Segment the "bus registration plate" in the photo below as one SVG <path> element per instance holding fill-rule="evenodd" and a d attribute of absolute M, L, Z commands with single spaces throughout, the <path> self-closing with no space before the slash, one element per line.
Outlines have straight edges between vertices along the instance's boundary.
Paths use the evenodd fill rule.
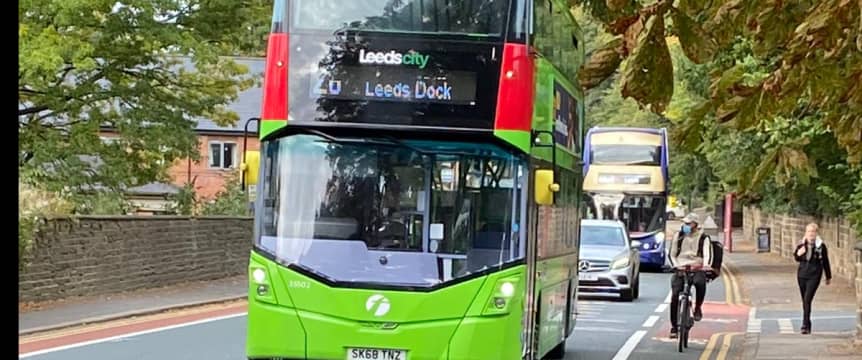
<path fill-rule="evenodd" d="M 347 348 L 347 360 L 407 360 L 407 351 L 403 350 L 387 349 L 356 348 L 355 348 Z"/>

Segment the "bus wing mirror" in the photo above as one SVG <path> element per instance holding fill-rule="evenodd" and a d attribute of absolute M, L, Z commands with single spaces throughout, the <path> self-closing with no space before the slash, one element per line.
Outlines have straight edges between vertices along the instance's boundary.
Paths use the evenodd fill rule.
<path fill-rule="evenodd" d="M 259 151 L 245 151 L 245 161 L 241 164 L 241 168 L 243 180 L 244 185 L 253 185 L 257 184 L 258 179 L 259 167 Z"/>
<path fill-rule="evenodd" d="M 554 205 L 554 194 L 560 190 L 560 185 L 555 182 L 553 170 L 540 169 L 535 171 L 535 185 L 534 192 L 535 202 L 539 205 Z"/>

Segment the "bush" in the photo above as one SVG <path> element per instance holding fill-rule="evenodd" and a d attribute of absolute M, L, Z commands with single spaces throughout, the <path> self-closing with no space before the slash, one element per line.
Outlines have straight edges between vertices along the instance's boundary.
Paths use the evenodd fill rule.
<path fill-rule="evenodd" d="M 38 231 L 39 223 L 43 221 L 46 217 L 67 215 L 72 213 L 75 206 L 61 195 L 37 189 L 23 183 L 19 182 L 19 194 L 18 229 L 19 251 L 18 257 L 19 261 L 19 268 L 24 265 L 24 259 L 31 248 Z"/>
<path fill-rule="evenodd" d="M 226 181 L 224 189 L 217 194 L 214 199 L 203 203 L 201 207 L 201 214 L 206 215 L 244 216 L 250 216 L 250 208 L 249 199 L 247 193 L 242 190 L 240 180 L 238 173 L 232 173 Z"/>

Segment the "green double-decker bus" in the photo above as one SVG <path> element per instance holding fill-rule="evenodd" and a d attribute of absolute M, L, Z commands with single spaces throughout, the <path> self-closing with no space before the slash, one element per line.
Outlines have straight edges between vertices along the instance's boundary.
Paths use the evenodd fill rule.
<path fill-rule="evenodd" d="M 256 185 L 254 243 L 249 265 L 247 352 L 248 359 L 366 359 L 389 360 L 451 359 L 533 359 L 562 356 L 576 320 L 583 135 L 583 95 L 576 83 L 577 71 L 583 60 L 582 35 L 563 0 L 276 0 L 268 45 L 259 136 L 262 144 L 258 159 L 245 164 L 247 182 Z"/>

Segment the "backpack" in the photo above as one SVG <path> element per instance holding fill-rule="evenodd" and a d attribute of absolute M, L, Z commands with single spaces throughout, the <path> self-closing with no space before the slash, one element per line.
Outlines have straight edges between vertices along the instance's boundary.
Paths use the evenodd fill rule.
<path fill-rule="evenodd" d="M 698 246 L 697 256 L 703 257 L 703 252 L 704 242 L 708 240 L 712 255 L 711 261 L 708 265 L 713 271 L 707 273 L 707 278 L 710 280 L 717 278 L 720 274 L 723 257 L 723 248 L 720 242 L 716 241 L 712 241 L 708 235 L 701 233 Z M 677 238 L 677 255 L 678 257 L 681 250 L 681 243 L 685 235 L 680 232 Z"/>

